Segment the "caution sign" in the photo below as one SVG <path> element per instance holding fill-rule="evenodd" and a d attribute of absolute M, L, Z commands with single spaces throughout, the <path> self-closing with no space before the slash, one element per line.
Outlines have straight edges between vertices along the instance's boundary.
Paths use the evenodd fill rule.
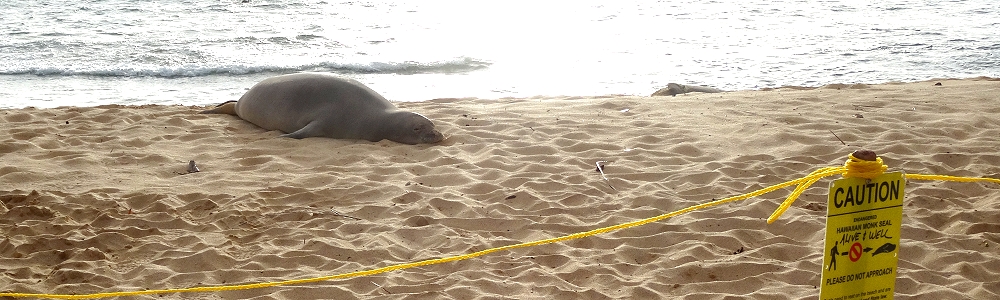
<path fill-rule="evenodd" d="M 905 181 L 901 172 L 884 174 L 871 180 L 860 178 L 846 178 L 832 182 L 829 196 L 824 259 L 820 300 L 859 300 L 892 299 L 894 294 L 894 286 L 896 277 Z"/>

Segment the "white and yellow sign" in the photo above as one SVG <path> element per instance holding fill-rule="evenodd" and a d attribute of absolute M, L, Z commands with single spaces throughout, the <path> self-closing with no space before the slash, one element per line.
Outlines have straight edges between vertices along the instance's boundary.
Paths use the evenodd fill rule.
<path fill-rule="evenodd" d="M 860 178 L 846 178 L 832 182 L 829 197 L 824 260 L 820 300 L 860 300 L 893 299 L 897 270 L 900 230 L 905 181 L 901 172 L 884 174 L 871 180 Z"/>

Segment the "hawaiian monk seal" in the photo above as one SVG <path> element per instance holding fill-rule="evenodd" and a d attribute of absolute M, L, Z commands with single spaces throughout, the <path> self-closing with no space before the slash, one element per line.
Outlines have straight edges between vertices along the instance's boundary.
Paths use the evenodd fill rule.
<path fill-rule="evenodd" d="M 381 95 L 357 81 L 320 73 L 298 73 L 268 78 L 256 84 L 237 101 L 224 103 L 213 109 L 200 113 L 219 113 L 236 115 L 242 119 L 268 130 L 277 130 L 287 133 L 281 136 L 299 139 L 309 137 L 325 137 L 337 139 L 361 139 L 375 142 L 384 139 L 406 144 L 435 143 L 442 141 L 443 136 L 429 119 L 417 113 L 399 110 Z"/>
<path fill-rule="evenodd" d="M 690 85 L 684 85 L 673 83 L 668 83 L 667 87 L 654 92 L 651 96 L 675 96 L 678 94 L 682 94 L 692 92 L 714 93 L 725 92 L 722 90 L 710 87 Z"/>

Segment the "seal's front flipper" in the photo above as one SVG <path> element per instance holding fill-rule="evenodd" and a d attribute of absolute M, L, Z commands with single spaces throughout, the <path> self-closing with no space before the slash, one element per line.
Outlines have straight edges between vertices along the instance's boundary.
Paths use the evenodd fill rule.
<path fill-rule="evenodd" d="M 308 124 L 302 128 L 291 133 L 281 135 L 281 137 L 285 137 L 299 139 L 310 137 L 322 136 L 318 130 L 319 127 L 318 122 L 314 121 Z"/>
<path fill-rule="evenodd" d="M 212 109 L 199 112 L 199 114 L 224 114 L 237 115 L 235 108 L 236 104 L 236 101 L 228 101 L 219 105 Z"/>

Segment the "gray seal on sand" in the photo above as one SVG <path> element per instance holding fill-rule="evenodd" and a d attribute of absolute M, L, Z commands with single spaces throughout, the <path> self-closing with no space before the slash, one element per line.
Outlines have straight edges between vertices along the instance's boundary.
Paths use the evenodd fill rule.
<path fill-rule="evenodd" d="M 725 92 L 722 90 L 710 87 L 691 85 L 683 85 L 675 83 L 668 83 L 667 87 L 654 92 L 651 96 L 675 96 L 678 94 L 682 94 L 692 92 L 714 93 Z"/>
<path fill-rule="evenodd" d="M 291 138 L 324 137 L 338 139 L 360 139 L 375 142 L 385 139 L 405 144 L 438 143 L 444 138 L 431 121 L 422 115 L 398 109 L 381 95 L 357 81 L 322 73 L 298 73 L 267 78 L 252 87 L 239 100 L 226 102 L 213 109 L 200 112 L 204 114 L 231 114 L 265 129 L 286 132 L 282 136 Z"/>

